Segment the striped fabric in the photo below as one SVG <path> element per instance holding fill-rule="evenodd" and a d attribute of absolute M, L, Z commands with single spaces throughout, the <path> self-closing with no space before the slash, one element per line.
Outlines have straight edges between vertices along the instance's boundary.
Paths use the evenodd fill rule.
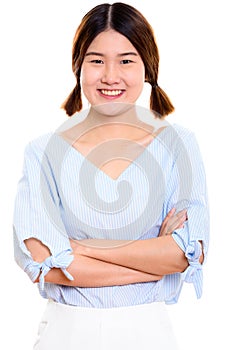
<path fill-rule="evenodd" d="M 176 303 L 184 282 L 193 283 L 198 299 L 202 293 L 202 267 L 199 263 L 201 247 L 199 240 L 203 242 L 203 247 L 206 258 L 209 240 L 209 212 L 204 168 L 196 138 L 192 132 L 178 125 L 173 125 L 164 129 L 122 173 L 115 181 L 109 177 L 70 145 L 57 133 L 44 135 L 29 143 L 25 150 L 23 174 L 19 182 L 15 201 L 14 220 L 14 241 L 16 262 L 29 276 L 34 281 L 42 270 L 39 286 L 40 294 L 44 297 L 61 303 L 86 307 L 107 308 L 134 305 L 162 301 L 168 303 Z M 161 281 L 100 288 L 87 288 L 71 287 L 44 283 L 44 276 L 53 267 L 61 268 L 67 278 L 72 279 L 66 270 L 72 260 L 69 238 L 78 239 L 94 238 L 113 239 L 147 239 L 157 236 L 163 219 L 173 206 L 180 210 L 186 207 L 188 214 L 188 219 L 183 228 L 177 230 L 172 234 L 175 240 L 185 253 L 189 262 L 189 267 L 182 273 L 167 275 Z M 49 247 L 52 256 L 40 264 L 33 261 L 24 243 L 28 237 L 35 237 Z"/>

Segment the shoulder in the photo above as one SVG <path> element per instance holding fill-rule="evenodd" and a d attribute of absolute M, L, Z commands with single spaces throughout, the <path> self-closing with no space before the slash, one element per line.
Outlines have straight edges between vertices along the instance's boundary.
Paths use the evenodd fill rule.
<path fill-rule="evenodd" d="M 48 143 L 53 135 L 53 132 L 48 132 L 48 133 L 41 135 L 40 135 L 37 137 L 28 141 L 28 143 L 26 145 L 26 149 L 32 147 L 30 148 L 41 149 L 45 149 Z"/>
<path fill-rule="evenodd" d="M 25 153 L 25 157 L 31 158 L 31 157 L 35 158 L 34 157 L 41 159 L 44 155 L 49 144 L 54 135 L 54 133 L 52 132 L 48 132 L 48 133 L 41 135 L 33 139 L 32 139 L 26 144 L 24 152 Z"/>
<path fill-rule="evenodd" d="M 160 137 L 160 140 L 163 145 L 168 151 L 171 156 L 176 159 L 180 155 L 189 154 L 192 156 L 200 154 L 200 150 L 198 142 L 194 131 L 187 127 L 175 123 L 173 124 L 169 124 L 165 130 Z"/>
<path fill-rule="evenodd" d="M 188 138 L 193 136 L 194 134 L 194 132 L 189 128 L 176 123 L 174 123 L 170 125 L 170 128 L 173 129 L 173 130 L 178 136 L 181 140 L 186 140 Z"/>
<path fill-rule="evenodd" d="M 66 156 L 71 148 L 70 144 L 65 141 L 57 132 L 49 132 L 31 140 L 25 147 L 25 157 L 29 162 L 33 161 L 53 168 L 57 166 L 61 167 L 60 166 L 63 160 Z"/>
<path fill-rule="evenodd" d="M 44 134 L 37 137 L 31 140 L 27 143 L 25 148 L 26 152 L 28 151 L 35 152 L 39 154 L 42 153 L 46 153 L 53 148 L 53 151 L 56 151 L 56 148 L 59 147 L 65 143 L 67 146 L 67 144 L 63 138 L 56 132 L 51 132 Z"/>
<path fill-rule="evenodd" d="M 187 127 L 183 126 L 179 124 L 174 123 L 173 125 L 172 123 L 169 129 L 171 129 L 170 133 L 173 135 L 175 143 L 179 148 L 182 147 L 189 147 L 198 146 L 197 140 L 195 132 L 191 129 Z"/>
<path fill-rule="evenodd" d="M 194 134 L 192 130 L 179 124 L 171 124 L 171 123 L 167 125 L 167 126 L 159 135 L 159 139 L 162 144 L 168 149 L 172 152 L 175 151 L 175 152 L 188 143 L 190 142 L 188 141 L 194 138 Z"/>

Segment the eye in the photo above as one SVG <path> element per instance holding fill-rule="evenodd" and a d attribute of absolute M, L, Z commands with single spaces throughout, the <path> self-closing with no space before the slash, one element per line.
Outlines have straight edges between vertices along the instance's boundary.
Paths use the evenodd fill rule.
<path fill-rule="evenodd" d="M 133 61 L 129 59 L 125 59 L 121 61 L 121 64 L 128 64 L 133 62 Z"/>
<path fill-rule="evenodd" d="M 99 64 L 104 64 L 104 62 L 103 61 L 99 59 L 97 59 L 89 61 L 92 63 Z"/>

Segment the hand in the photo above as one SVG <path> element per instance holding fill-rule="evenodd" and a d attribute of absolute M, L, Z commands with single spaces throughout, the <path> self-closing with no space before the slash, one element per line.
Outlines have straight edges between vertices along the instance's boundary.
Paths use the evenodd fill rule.
<path fill-rule="evenodd" d="M 163 236 L 172 234 L 176 229 L 183 228 L 184 224 L 184 223 L 187 219 L 187 212 L 185 209 L 175 214 L 176 210 L 175 208 L 172 208 L 167 215 L 163 221 L 160 229 L 159 236 Z"/>

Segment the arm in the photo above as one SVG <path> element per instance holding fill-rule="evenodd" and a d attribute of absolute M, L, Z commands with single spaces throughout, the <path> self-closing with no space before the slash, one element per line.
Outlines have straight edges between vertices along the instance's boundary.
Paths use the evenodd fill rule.
<path fill-rule="evenodd" d="M 79 254 L 84 256 L 94 258 L 106 262 L 134 269 L 151 274 L 157 275 L 161 275 L 171 274 L 177 272 L 183 272 L 188 266 L 188 262 L 182 249 L 177 244 L 171 235 L 174 230 L 182 227 L 187 218 L 186 211 L 182 211 L 175 215 L 175 208 L 173 208 L 167 215 L 162 224 L 159 237 L 150 239 L 133 241 L 89 240 L 77 241 L 71 240 L 71 245 L 74 251 Z"/>
<path fill-rule="evenodd" d="M 74 277 L 74 281 L 69 281 L 63 274 L 60 269 L 51 269 L 49 273 L 46 275 L 45 280 L 47 282 L 66 285 L 80 287 L 100 287 L 121 285 L 125 285 L 134 283 L 155 281 L 160 280 L 163 276 L 158 276 L 146 273 L 145 273 L 121 266 L 101 261 L 91 258 L 83 256 L 78 256 L 76 255 L 73 261 L 67 270 Z"/>
<path fill-rule="evenodd" d="M 59 199 L 49 157 L 50 153 L 56 148 L 52 139 L 47 147 L 47 140 L 42 139 L 45 145 L 41 145 L 41 140 L 28 145 L 25 151 L 23 172 L 21 180 L 19 181 L 15 203 L 14 216 L 14 243 L 15 259 L 18 264 L 28 275 L 33 282 L 40 282 L 42 290 L 44 282 L 59 283 L 72 286 L 93 286 L 125 284 L 158 280 L 162 276 L 152 276 L 129 269 L 105 263 L 89 258 L 84 258 L 72 253 L 70 242 L 59 212 Z"/>
<path fill-rule="evenodd" d="M 74 254 L 74 259 L 67 269 L 67 271 L 75 278 L 71 281 L 67 279 L 60 269 L 56 268 L 52 268 L 45 277 L 46 282 L 70 286 L 89 287 L 98 287 L 120 285 L 142 282 L 146 282 L 160 280 L 163 276 L 157 276 L 127 268 L 88 257 L 77 255 L 79 254 Z M 51 255 L 49 249 L 39 241 L 33 238 L 25 240 L 25 244 L 28 250 L 30 251 L 34 261 L 41 263 Z M 35 281 L 36 282 L 40 281 L 38 277 Z"/>
<path fill-rule="evenodd" d="M 13 223 L 14 245 L 14 256 L 17 263 L 33 282 L 40 276 L 40 284 L 42 290 L 44 285 L 44 278 L 51 268 L 60 268 L 62 272 L 68 279 L 72 280 L 72 277 L 66 270 L 73 260 L 72 252 L 68 236 L 60 215 L 59 214 L 59 199 L 50 157 L 52 150 L 57 146 L 53 144 L 53 138 L 46 134 L 46 137 L 41 138 L 28 144 L 25 150 L 23 171 L 22 176 L 18 184 L 14 208 Z M 27 248 L 26 243 L 29 238 L 40 243 L 37 248 L 41 249 L 43 254 L 45 254 L 46 261 L 42 264 L 42 260 L 37 260 L 39 253 Z M 52 142 L 51 147 L 47 146 Z M 54 164 L 55 169 L 56 171 L 56 164 Z"/>
<path fill-rule="evenodd" d="M 131 241 L 122 241 L 118 246 L 114 241 L 115 248 L 111 247 L 106 247 L 107 242 L 101 240 L 77 242 L 72 243 L 73 250 L 82 255 L 95 258 L 100 260 L 154 274 L 163 275 L 169 275 L 179 272 L 183 274 L 184 281 L 196 283 L 197 295 L 200 295 L 199 285 L 201 280 L 201 263 L 203 263 L 205 253 L 207 250 L 207 216 L 206 186 L 203 166 L 195 139 L 191 135 L 187 135 L 186 140 L 180 143 L 175 165 L 172 171 L 170 179 L 171 183 L 168 187 L 168 197 L 166 201 L 168 207 L 176 204 L 188 207 L 188 221 L 180 231 L 181 226 L 175 227 L 167 234 L 165 226 L 166 221 L 162 223 L 163 230 L 159 237 L 145 240 Z M 181 182 L 183 185 L 183 191 L 180 191 Z"/>
<path fill-rule="evenodd" d="M 105 244 L 105 242 L 98 241 L 92 242 L 87 240 L 80 243 L 76 242 L 73 242 L 72 246 L 78 254 L 114 264 L 126 267 L 151 274 L 160 275 L 164 275 L 178 272 L 182 272 L 188 267 L 188 262 L 183 251 L 175 242 L 171 235 L 144 240 L 130 241 L 122 242 L 121 246 L 113 248 L 103 248 L 91 246 L 93 244 Z"/>
<path fill-rule="evenodd" d="M 93 245 L 97 244 L 99 248 L 93 250 L 97 252 L 107 253 L 104 258 L 103 255 L 95 256 L 86 256 L 82 255 L 81 250 L 84 246 L 79 243 L 79 241 L 70 240 L 74 255 L 73 254 L 74 259 L 67 269 L 67 272 L 71 274 L 74 278 L 71 282 L 64 275 L 60 269 L 52 268 L 45 277 L 46 282 L 75 286 L 86 287 L 93 287 L 117 285 L 121 285 L 140 282 L 154 281 L 162 278 L 162 275 L 155 274 L 143 269 L 144 265 L 140 267 L 141 261 L 137 255 L 136 248 L 134 249 L 137 257 L 137 263 L 135 267 L 133 267 L 134 261 L 129 260 L 130 266 L 125 266 L 128 262 L 120 263 L 118 259 L 121 258 L 125 261 L 126 257 L 130 258 L 130 254 L 123 249 L 122 248 L 119 256 L 119 250 L 111 248 L 107 249 L 110 245 L 124 248 L 129 247 L 129 243 L 134 243 L 127 241 L 95 240 L 88 240 L 82 241 Z M 50 250 L 40 241 L 34 238 L 25 239 L 25 245 L 30 252 L 33 260 L 39 263 L 42 263 L 51 256 Z M 160 232 L 160 236 L 171 234 L 175 228 L 181 227 L 186 219 L 186 213 L 182 212 L 174 215 L 176 209 L 172 209 L 168 214 L 163 222 Z M 100 249 L 100 243 L 105 245 L 105 249 Z M 112 257 L 113 261 L 108 261 L 108 257 Z M 38 282 L 39 275 L 34 281 L 34 282 Z M 144 263 L 146 261 L 144 255 L 142 255 Z M 138 241 L 138 243 L 145 242 L 145 241 Z M 151 259 L 147 262 L 151 264 Z M 150 244 L 150 240 L 146 240 Z M 137 249 L 141 249 L 140 245 Z M 114 252 L 118 254 L 112 254 Z"/>

